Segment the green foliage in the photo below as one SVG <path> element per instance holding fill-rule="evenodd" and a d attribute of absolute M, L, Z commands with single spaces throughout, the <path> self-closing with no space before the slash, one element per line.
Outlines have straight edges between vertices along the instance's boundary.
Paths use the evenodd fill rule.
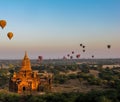
<path fill-rule="evenodd" d="M 54 82 L 57 83 L 62 84 L 66 82 L 68 78 L 66 75 L 55 75 L 54 78 Z"/>
<path fill-rule="evenodd" d="M 81 67 L 81 71 L 85 73 L 89 73 L 89 71 L 90 67 L 86 64 L 82 64 Z"/>
<path fill-rule="evenodd" d="M 120 100 L 119 96 L 120 98 L 120 96 L 118 91 L 116 90 L 111 90 L 103 91 L 93 90 L 87 93 L 53 93 L 42 95 L 22 95 L 7 93 L 3 91 L 4 92 L 0 92 L 0 101 L 3 102 L 119 102 Z"/>
<path fill-rule="evenodd" d="M 92 78 L 88 80 L 89 84 L 94 85 L 101 85 L 102 84 L 102 80 L 99 78 Z"/>
<path fill-rule="evenodd" d="M 76 79 L 77 77 L 77 75 L 75 74 L 70 74 L 68 75 L 69 79 Z"/>
<path fill-rule="evenodd" d="M 20 98 L 21 97 L 17 94 L 10 94 L 3 91 L 0 93 L 0 101 L 5 102 L 19 102 Z"/>

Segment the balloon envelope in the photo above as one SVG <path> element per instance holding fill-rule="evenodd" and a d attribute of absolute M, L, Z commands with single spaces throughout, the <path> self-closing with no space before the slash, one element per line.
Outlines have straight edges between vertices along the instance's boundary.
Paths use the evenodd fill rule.
<path fill-rule="evenodd" d="M 11 40 L 12 36 L 13 38 L 13 33 L 12 32 L 8 32 L 8 34 L 7 35 L 10 40 Z"/>
<path fill-rule="evenodd" d="M 43 59 L 43 57 L 42 56 L 38 56 L 39 61 L 41 62 Z"/>
<path fill-rule="evenodd" d="M 74 54 L 74 51 L 72 51 L 72 54 Z"/>
<path fill-rule="evenodd" d="M 111 45 L 107 45 L 107 48 L 110 49 L 111 47 Z"/>
<path fill-rule="evenodd" d="M 68 57 L 71 55 L 67 54 Z"/>
<path fill-rule="evenodd" d="M 85 52 L 85 50 L 82 51 Z"/>
<path fill-rule="evenodd" d="M 94 55 L 92 55 L 92 58 L 94 58 Z"/>
<path fill-rule="evenodd" d="M 4 20 L 0 20 L 0 25 L 2 28 L 2 29 L 6 26 L 7 22 Z"/>
<path fill-rule="evenodd" d="M 82 44 L 79 45 L 82 46 Z"/>
<path fill-rule="evenodd" d="M 67 59 L 64 55 L 63 58 L 65 61 Z"/>
<path fill-rule="evenodd" d="M 80 54 L 78 54 L 77 53 L 76 58 L 79 58 L 80 56 Z"/>
<path fill-rule="evenodd" d="M 82 47 L 85 48 L 85 46 Z"/>

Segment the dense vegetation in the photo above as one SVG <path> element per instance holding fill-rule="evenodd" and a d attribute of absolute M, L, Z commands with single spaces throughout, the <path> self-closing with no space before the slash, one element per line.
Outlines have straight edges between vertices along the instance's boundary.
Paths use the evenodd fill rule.
<path fill-rule="evenodd" d="M 82 89 L 82 91 L 81 91 L 77 89 L 77 91 L 67 91 L 69 92 L 63 91 L 58 91 L 54 93 L 47 93 L 44 95 L 19 95 L 14 93 L 10 93 L 8 92 L 8 84 L 10 76 L 12 75 L 14 71 L 18 71 L 20 67 L 18 66 L 13 65 L 9 65 L 9 68 L 5 69 L 5 68 L 0 69 L 0 86 L 1 90 L 7 90 L 7 91 L 1 91 L 0 94 L 0 102 L 17 102 L 15 101 L 22 102 L 120 102 L 120 68 L 118 67 L 108 68 L 110 67 L 102 68 L 103 64 L 102 63 L 95 65 L 97 64 L 90 64 L 86 63 L 78 64 L 74 63 L 68 64 L 51 64 L 53 63 L 45 64 L 38 64 L 32 65 L 32 69 L 34 70 L 38 70 L 40 73 L 45 71 L 54 74 L 53 81 L 54 86 L 66 87 L 66 85 L 68 85 L 74 87 L 73 82 L 78 82 L 74 85 L 77 85 L 77 87 Z M 115 64 L 112 62 L 106 62 L 110 64 Z M 97 87 L 89 88 L 93 86 L 99 86 Z M 88 88 L 90 89 L 88 91 L 84 91 Z M 86 86 L 86 88 L 85 90 L 83 86 Z M 71 83 L 69 82 L 68 84 L 68 81 L 71 81 Z M 78 83 L 79 81 L 79 85 Z"/>
<path fill-rule="evenodd" d="M 102 91 L 98 91 L 92 90 L 91 92 L 85 93 L 57 93 L 51 94 L 51 93 L 44 95 L 21 95 L 2 92 L 0 94 L 0 102 L 119 102 L 120 100 L 120 96 L 119 91 L 113 90 Z"/>

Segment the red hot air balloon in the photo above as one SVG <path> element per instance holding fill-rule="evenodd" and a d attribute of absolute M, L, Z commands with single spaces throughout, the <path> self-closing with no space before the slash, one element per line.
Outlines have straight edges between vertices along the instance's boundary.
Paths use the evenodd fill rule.
<path fill-rule="evenodd" d="M 68 57 L 71 55 L 67 54 Z"/>
<path fill-rule="evenodd" d="M 72 54 L 74 54 L 74 51 L 72 51 Z"/>
<path fill-rule="evenodd" d="M 43 59 L 43 57 L 42 56 L 38 56 L 39 61 L 41 62 Z"/>
<path fill-rule="evenodd" d="M 77 53 L 76 58 L 79 58 L 80 56 L 80 54 L 78 54 Z"/>
<path fill-rule="evenodd" d="M 65 61 L 67 59 L 64 55 L 63 58 Z"/>

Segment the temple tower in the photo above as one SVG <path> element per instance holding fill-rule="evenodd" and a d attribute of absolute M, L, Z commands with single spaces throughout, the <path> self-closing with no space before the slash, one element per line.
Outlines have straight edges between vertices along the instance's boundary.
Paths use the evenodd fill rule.
<path fill-rule="evenodd" d="M 25 93 L 41 92 L 42 91 L 51 91 L 51 87 L 52 83 L 51 84 L 52 77 L 53 76 L 51 76 L 47 73 L 48 74 L 42 73 L 42 77 L 41 75 L 39 75 L 38 71 L 34 70 L 36 71 L 32 70 L 30 60 L 28 57 L 27 52 L 25 52 L 24 58 L 23 58 L 21 67 L 19 71 L 19 72 L 16 73 L 15 71 L 13 75 L 10 79 L 9 84 L 9 89 L 10 91 L 20 93 L 20 94 Z"/>
<path fill-rule="evenodd" d="M 26 51 L 24 57 L 22 61 L 22 66 L 20 70 L 21 71 L 32 71 L 31 67 L 30 58 L 29 60 L 28 56 Z"/>

